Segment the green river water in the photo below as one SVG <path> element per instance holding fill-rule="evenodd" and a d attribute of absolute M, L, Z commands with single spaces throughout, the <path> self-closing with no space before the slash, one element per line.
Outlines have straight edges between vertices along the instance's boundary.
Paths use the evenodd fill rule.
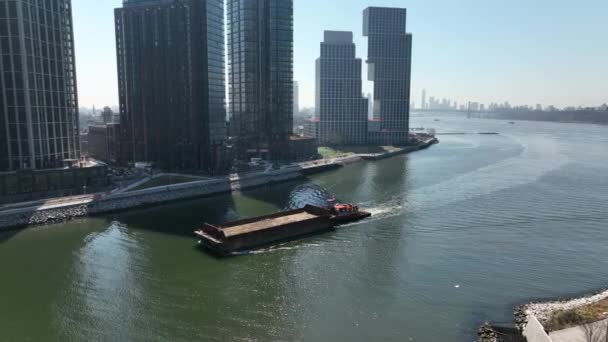
<path fill-rule="evenodd" d="M 0 341 L 473 341 L 477 327 L 486 320 L 510 323 L 514 306 L 529 300 L 573 295 L 605 287 L 608 281 L 605 263 L 608 251 L 608 127 L 549 123 L 472 120 L 443 117 L 439 123 L 430 118 L 414 118 L 413 125 L 435 126 L 439 132 L 495 131 L 501 135 L 440 136 L 441 143 L 423 151 L 378 162 L 360 163 L 302 180 L 226 196 L 201 199 L 153 208 L 0 234 Z M 312 204 L 322 204 L 330 196 L 369 208 L 374 215 L 370 220 L 342 227 L 336 231 L 227 259 L 217 259 L 197 249 L 191 232 L 205 222 L 217 223 Z"/>

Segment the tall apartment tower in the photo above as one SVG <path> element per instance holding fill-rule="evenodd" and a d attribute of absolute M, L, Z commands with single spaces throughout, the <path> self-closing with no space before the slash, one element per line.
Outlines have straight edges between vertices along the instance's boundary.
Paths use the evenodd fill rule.
<path fill-rule="evenodd" d="M 164 169 L 171 170 L 199 170 L 215 174 L 224 164 L 224 147 L 226 135 L 224 36 L 224 0 L 123 0 L 123 7 L 115 9 L 115 17 L 121 125 L 121 149 L 123 162 L 151 162 Z"/>
<path fill-rule="evenodd" d="M 363 34 L 368 37 L 368 79 L 374 82 L 374 113 L 375 129 L 384 132 L 385 141 L 382 143 L 395 144 L 404 144 L 408 142 L 410 102 L 412 36 L 406 32 L 406 24 L 407 10 L 402 8 L 392 8 L 368 7 L 364 12 Z"/>
<path fill-rule="evenodd" d="M 298 115 L 300 110 L 299 101 L 299 85 L 297 81 L 294 81 L 293 86 L 293 114 L 294 116 Z"/>
<path fill-rule="evenodd" d="M 318 124 L 317 139 L 319 144 L 340 145 L 361 145 L 367 143 L 368 101 L 362 94 L 362 60 L 356 57 L 356 48 L 353 42 L 353 32 L 325 31 L 324 40 L 321 44 L 321 52 L 320 57 L 316 62 L 316 105 Z"/>
<path fill-rule="evenodd" d="M 19 0 L 17 1 L 0 1 L 0 160 L 0 171 L 11 171 L 23 169 L 42 169 L 62 166 L 65 160 L 80 158 L 78 118 L 78 109 L 71 0 Z"/>
<path fill-rule="evenodd" d="M 289 140 L 293 130 L 293 0 L 227 0 L 228 35 L 228 71 L 231 130 L 232 134 L 237 140 L 239 158 L 258 157 L 273 159 L 283 159 L 289 152 Z"/>

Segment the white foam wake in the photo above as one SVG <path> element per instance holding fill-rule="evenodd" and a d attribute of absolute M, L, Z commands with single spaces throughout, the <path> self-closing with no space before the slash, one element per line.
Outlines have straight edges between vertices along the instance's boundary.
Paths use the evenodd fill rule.
<path fill-rule="evenodd" d="M 437 184 L 416 189 L 408 193 L 407 198 L 411 202 L 407 210 L 419 210 L 444 206 L 450 203 L 488 194 L 498 191 L 536 182 L 540 178 L 548 173 L 558 169 L 568 163 L 568 157 L 561 152 L 559 143 L 554 139 L 545 136 L 525 137 L 510 136 L 524 146 L 523 152 L 519 155 L 465 174 L 460 175 Z"/>

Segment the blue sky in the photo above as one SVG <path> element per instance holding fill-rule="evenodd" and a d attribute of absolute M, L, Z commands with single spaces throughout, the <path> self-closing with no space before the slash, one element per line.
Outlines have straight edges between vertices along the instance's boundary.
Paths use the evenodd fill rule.
<path fill-rule="evenodd" d="M 354 32 L 358 56 L 366 60 L 366 40 L 362 35 L 362 10 L 368 6 L 408 7 L 408 31 L 414 34 L 412 100 L 419 105 L 421 89 L 426 89 L 430 96 L 451 98 L 460 102 L 471 100 L 485 103 L 509 100 L 512 104 L 577 105 L 598 105 L 608 100 L 608 0 L 594 0 L 569 1 L 563 0 L 410 0 L 295 0 L 295 17 L 294 78 L 300 82 L 300 106 L 314 106 L 314 62 L 317 57 L 324 30 L 345 30 Z M 113 18 L 113 8 L 120 6 L 121 0 L 73 0 L 73 7 L 79 98 L 81 106 L 117 105 L 116 69 Z M 369 90 L 371 85 L 365 80 L 364 89 Z"/>

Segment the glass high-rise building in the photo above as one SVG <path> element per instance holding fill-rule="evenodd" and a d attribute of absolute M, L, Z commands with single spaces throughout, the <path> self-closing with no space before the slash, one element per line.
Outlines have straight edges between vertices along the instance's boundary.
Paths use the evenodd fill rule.
<path fill-rule="evenodd" d="M 9 171 L 23 169 L 39 169 L 59 167 L 67 160 L 80 158 L 78 111 L 71 0 L 19 0 L 0 2 L 0 171 Z"/>
<path fill-rule="evenodd" d="M 124 0 L 122 8 L 115 9 L 115 17 L 121 125 L 121 158 L 123 162 L 151 162 L 166 170 L 201 170 L 212 173 L 223 167 L 226 133 L 224 35 L 224 0 Z"/>
<path fill-rule="evenodd" d="M 299 101 L 299 85 L 297 81 L 294 81 L 293 86 L 293 114 L 294 116 L 299 115 L 300 108 Z"/>
<path fill-rule="evenodd" d="M 364 10 L 363 34 L 368 37 L 368 79 L 374 82 L 373 105 L 373 111 L 374 129 L 383 140 L 377 143 L 394 144 L 404 144 L 408 142 L 410 102 L 412 39 L 412 35 L 406 32 L 406 24 L 407 10 L 403 8 L 370 7 Z"/>
<path fill-rule="evenodd" d="M 229 106 L 231 133 L 236 139 L 240 157 L 263 157 L 271 159 L 284 159 L 289 153 L 289 140 L 293 130 L 293 0 L 227 0 L 228 35 L 228 60 Z"/>
<path fill-rule="evenodd" d="M 368 101 L 362 94 L 362 60 L 356 57 L 356 48 L 353 42 L 353 32 L 325 31 L 324 40 L 321 44 L 321 52 L 320 57 L 316 62 L 316 116 L 318 128 L 316 135 L 318 143 L 324 145 L 359 145 L 367 143 Z"/>

